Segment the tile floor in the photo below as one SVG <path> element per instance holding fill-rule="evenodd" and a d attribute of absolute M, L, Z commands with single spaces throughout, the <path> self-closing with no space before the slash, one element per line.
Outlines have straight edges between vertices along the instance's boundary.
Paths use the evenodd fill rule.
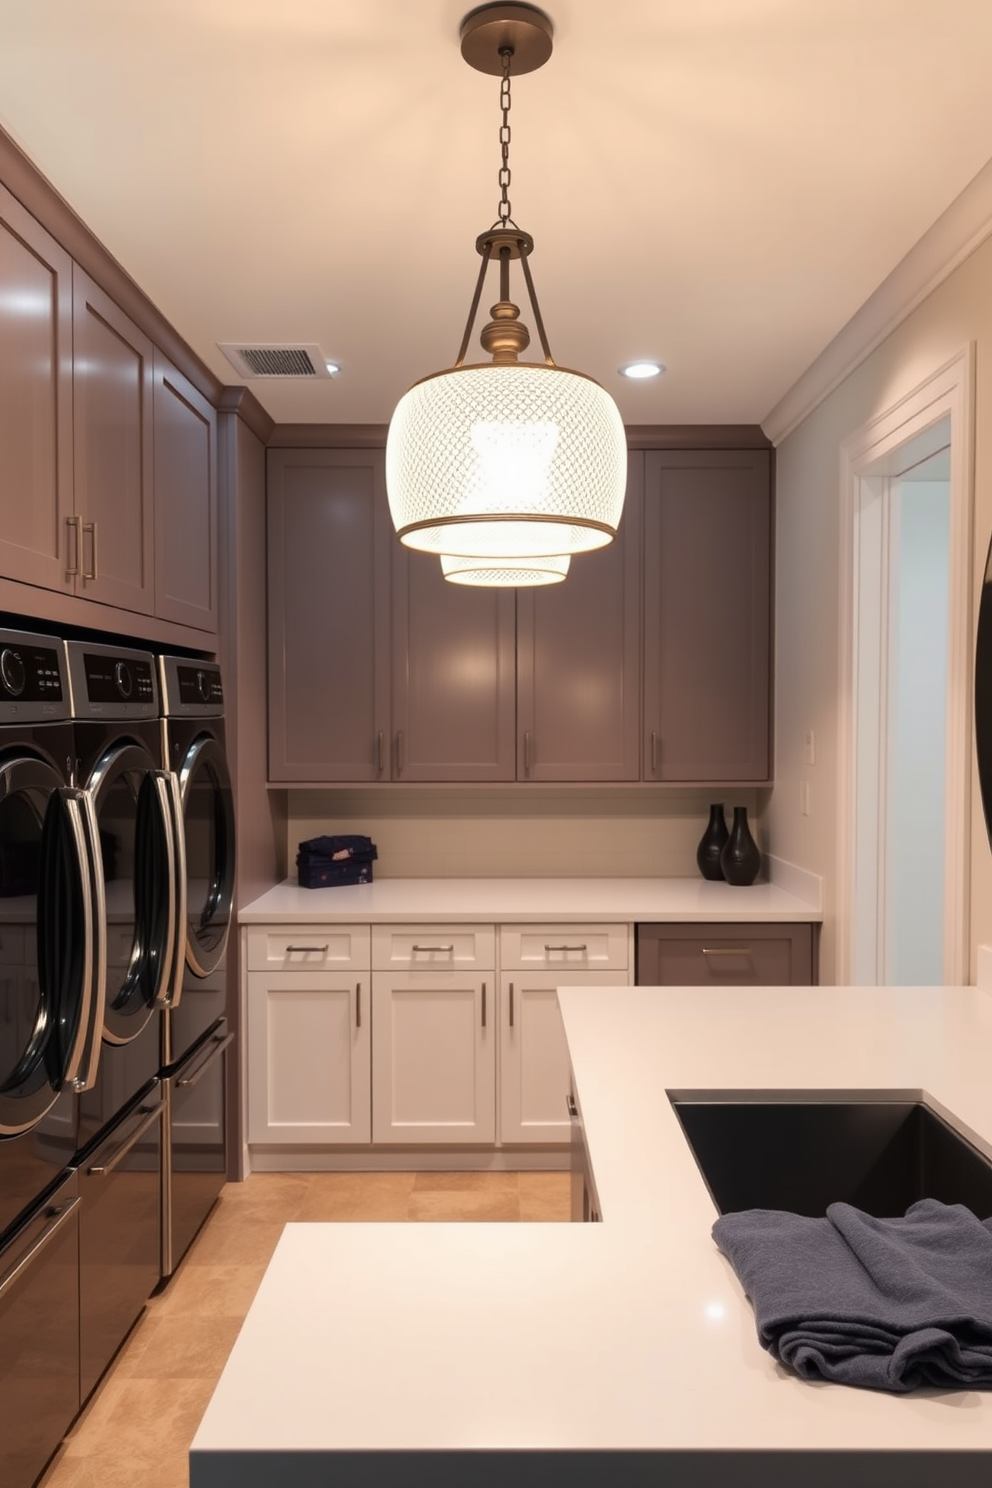
<path fill-rule="evenodd" d="M 567 1173 L 489 1173 L 254 1174 L 243 1184 L 227 1184 L 213 1213 L 168 1287 L 152 1300 L 41 1482 L 44 1488 L 187 1488 L 189 1445 L 255 1293 L 282 1228 L 286 1221 L 567 1221 L 569 1217 L 569 1177 Z"/>

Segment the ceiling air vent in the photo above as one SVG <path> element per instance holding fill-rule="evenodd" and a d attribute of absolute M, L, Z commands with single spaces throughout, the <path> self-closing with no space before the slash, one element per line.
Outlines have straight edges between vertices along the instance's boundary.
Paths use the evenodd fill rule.
<path fill-rule="evenodd" d="M 319 346 L 312 344 L 282 345 L 242 345 L 230 343 L 218 343 L 220 349 L 242 377 L 249 379 L 264 378 L 328 378 L 332 375 L 328 368 L 327 361 Z"/>

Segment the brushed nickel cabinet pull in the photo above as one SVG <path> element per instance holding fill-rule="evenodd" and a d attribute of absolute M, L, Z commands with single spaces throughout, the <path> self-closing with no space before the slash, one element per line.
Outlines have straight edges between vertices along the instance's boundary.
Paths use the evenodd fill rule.
<path fill-rule="evenodd" d="M 524 766 L 526 775 L 530 775 L 532 766 L 531 751 L 531 735 L 530 731 L 525 731 L 524 736 Z"/>
<path fill-rule="evenodd" d="M 361 1007 L 362 985 L 360 981 L 356 985 L 356 1029 L 360 1029 L 362 1025 Z"/>
<path fill-rule="evenodd" d="M 91 537 L 91 566 L 88 570 L 84 568 L 82 575 L 84 580 L 96 580 L 98 576 L 98 544 L 97 521 L 82 523 L 82 530 L 83 534 L 89 533 Z"/>
<path fill-rule="evenodd" d="M 403 730 L 398 730 L 396 737 L 396 752 L 397 774 L 402 774 L 404 766 L 404 739 Z"/>
<path fill-rule="evenodd" d="M 377 732 L 377 765 L 378 773 L 383 773 L 384 767 L 384 735 L 382 729 Z"/>
<path fill-rule="evenodd" d="M 481 1024 L 484 1029 L 487 1025 L 487 984 L 483 981 L 482 986 Z"/>
<path fill-rule="evenodd" d="M 568 944 L 553 945 L 545 943 L 545 953 L 584 953 L 589 949 L 585 943 L 572 945 Z"/>
<path fill-rule="evenodd" d="M 514 985 L 512 981 L 509 984 L 509 1027 L 513 1029 L 514 1023 Z"/>
<path fill-rule="evenodd" d="M 722 947 L 716 948 L 702 947 L 702 954 L 705 956 L 746 956 L 751 954 L 751 948 L 738 947 L 734 948 Z"/>
<path fill-rule="evenodd" d="M 75 515 L 66 517 L 66 525 L 68 532 L 73 534 L 72 549 L 72 561 L 66 564 L 65 575 L 66 579 L 75 577 L 79 574 L 82 543 L 82 516 Z M 67 560 L 70 543 L 67 534 Z"/>
<path fill-rule="evenodd" d="M 423 953 L 434 952 L 452 954 L 455 948 L 453 944 L 437 945 L 429 945 L 413 944 L 411 948 L 413 953 Z"/>
<path fill-rule="evenodd" d="M 298 945 L 288 944 L 285 948 L 285 953 L 304 953 L 317 952 L 325 954 L 329 951 L 329 943 L 325 943 L 321 945 Z"/>
<path fill-rule="evenodd" d="M 653 729 L 650 734 L 650 759 L 652 772 L 657 771 L 657 748 L 658 738 L 656 733 Z"/>

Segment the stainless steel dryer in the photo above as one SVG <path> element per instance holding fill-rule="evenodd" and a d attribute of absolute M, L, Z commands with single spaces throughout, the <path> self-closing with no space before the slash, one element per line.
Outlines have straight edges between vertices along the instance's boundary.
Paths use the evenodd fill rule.
<path fill-rule="evenodd" d="M 163 757 L 175 775 L 181 796 L 183 825 L 182 842 L 186 907 L 184 956 L 177 959 L 165 1023 L 166 1040 L 161 1073 L 169 1113 L 166 1127 L 169 1185 L 163 1240 L 163 1275 L 170 1276 L 213 1206 L 226 1176 L 226 1052 L 235 1037 L 228 1029 L 226 949 L 232 922 L 235 866 L 235 826 L 233 793 L 226 755 L 222 677 L 218 664 L 174 656 L 160 656 Z"/>
<path fill-rule="evenodd" d="M 100 927 L 102 890 L 95 819 L 87 796 L 70 785 L 74 747 L 62 642 L 47 636 L 0 630 L 0 1481 L 8 1488 L 28 1488 L 37 1478 L 80 1407 L 78 1257 L 80 1205 L 78 1179 L 71 1165 L 78 1138 L 78 1092 L 93 1084 L 100 1045 L 103 945 Z"/>
<path fill-rule="evenodd" d="M 78 782 L 88 795 L 97 826 L 105 893 L 106 991 L 102 1012 L 102 1046 L 97 1084 L 80 1101 L 79 1147 L 76 1158 L 82 1199 L 80 1248 L 81 1382 L 85 1399 L 125 1337 L 160 1278 L 164 1101 L 159 1075 L 165 1006 L 172 990 L 175 959 L 181 956 L 182 888 L 178 839 L 180 811 L 176 781 L 161 767 L 157 669 L 152 654 L 112 643 L 66 641 Z"/>

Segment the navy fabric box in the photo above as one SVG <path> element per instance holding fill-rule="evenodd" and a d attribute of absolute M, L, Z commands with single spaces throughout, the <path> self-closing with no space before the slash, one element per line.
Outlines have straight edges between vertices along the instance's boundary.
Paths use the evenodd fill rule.
<path fill-rule="evenodd" d="M 315 888 L 353 884 L 371 883 L 373 876 L 372 864 L 377 855 L 377 848 L 369 837 L 347 834 L 335 836 L 323 836 L 300 843 L 297 858 L 298 882 L 301 887 Z"/>

